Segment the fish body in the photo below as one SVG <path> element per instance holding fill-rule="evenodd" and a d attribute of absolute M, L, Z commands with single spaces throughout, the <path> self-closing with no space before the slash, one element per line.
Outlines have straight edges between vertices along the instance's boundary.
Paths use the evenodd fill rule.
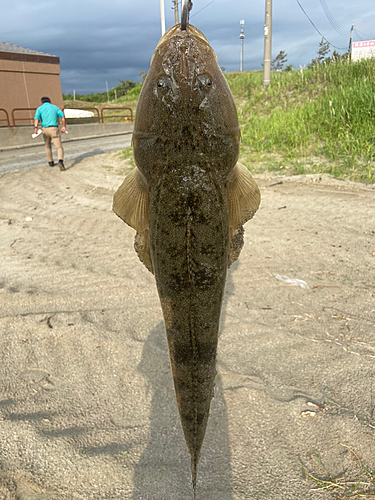
<path fill-rule="evenodd" d="M 133 136 L 134 156 L 137 168 L 127 177 L 114 196 L 114 212 L 136 230 L 135 247 L 141 261 L 154 273 L 163 313 L 178 409 L 186 442 L 191 456 L 193 485 L 195 492 L 197 466 L 206 428 L 216 373 L 216 355 L 220 316 L 227 269 L 232 262 L 237 259 L 243 244 L 243 224 L 253 216 L 260 203 L 259 190 L 246 168 L 238 165 L 240 133 L 236 109 L 230 90 L 216 60 L 216 56 L 203 34 L 190 24 L 185 31 L 177 24 L 163 35 L 156 49 L 138 101 Z"/>

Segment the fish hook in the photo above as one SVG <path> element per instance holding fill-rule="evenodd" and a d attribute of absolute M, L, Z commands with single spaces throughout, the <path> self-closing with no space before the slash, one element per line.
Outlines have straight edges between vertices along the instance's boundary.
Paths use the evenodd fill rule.
<path fill-rule="evenodd" d="M 182 0 L 181 20 L 181 30 L 186 30 L 187 25 L 189 21 L 189 13 L 193 6 L 193 4 L 191 0 Z"/>

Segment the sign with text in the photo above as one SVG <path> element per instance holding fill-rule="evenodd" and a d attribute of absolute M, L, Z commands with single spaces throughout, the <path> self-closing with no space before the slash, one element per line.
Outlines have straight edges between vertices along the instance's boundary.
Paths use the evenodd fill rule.
<path fill-rule="evenodd" d="M 375 40 L 372 40 L 368 41 L 354 42 L 352 48 L 352 60 L 354 61 L 362 59 L 366 59 L 375 56 Z"/>

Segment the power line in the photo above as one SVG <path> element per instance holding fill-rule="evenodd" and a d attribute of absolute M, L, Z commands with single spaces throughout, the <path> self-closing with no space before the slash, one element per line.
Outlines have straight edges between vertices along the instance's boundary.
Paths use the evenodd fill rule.
<path fill-rule="evenodd" d="M 347 30 L 345 30 L 336 22 L 328 8 L 328 7 L 325 0 L 320 0 L 321 5 L 327 18 L 331 25 L 335 30 L 336 32 L 342 36 L 347 36 Z"/>
<path fill-rule="evenodd" d="M 359 31 L 356 29 L 353 30 L 357 32 L 356 33 L 360 34 L 364 36 L 369 39 L 372 38 L 374 38 L 374 35 L 368 35 L 364 33 Z"/>
<path fill-rule="evenodd" d="M 329 42 L 322 34 L 315 25 L 306 12 L 300 3 L 299 0 L 296 0 L 299 6 L 306 16 L 314 28 L 322 37 L 325 41 L 329 43 L 329 45 L 339 50 L 347 50 L 345 46 L 345 48 L 341 48 L 334 45 Z"/>
<path fill-rule="evenodd" d="M 336 31 L 341 35 L 347 35 L 347 30 L 343 29 L 336 21 L 329 10 L 327 5 L 326 0 L 320 0 L 320 2 L 325 13 L 330 23 L 335 30 Z"/>
<path fill-rule="evenodd" d="M 354 33 L 355 31 L 357 36 L 361 41 L 365 41 L 364 40 L 357 30 L 355 29 L 354 28 Z"/>

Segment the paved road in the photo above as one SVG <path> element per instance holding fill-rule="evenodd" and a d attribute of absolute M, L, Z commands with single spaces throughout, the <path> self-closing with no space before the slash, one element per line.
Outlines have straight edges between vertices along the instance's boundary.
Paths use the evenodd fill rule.
<path fill-rule="evenodd" d="M 131 140 L 131 134 L 125 134 L 123 135 L 106 137 L 68 142 L 63 143 L 65 162 L 79 160 L 89 156 L 112 152 L 130 146 Z M 0 152 L 0 174 L 9 172 L 37 167 L 47 164 L 46 155 L 44 145 L 31 147 Z M 57 159 L 56 151 L 53 146 L 53 151 L 55 162 Z"/>

